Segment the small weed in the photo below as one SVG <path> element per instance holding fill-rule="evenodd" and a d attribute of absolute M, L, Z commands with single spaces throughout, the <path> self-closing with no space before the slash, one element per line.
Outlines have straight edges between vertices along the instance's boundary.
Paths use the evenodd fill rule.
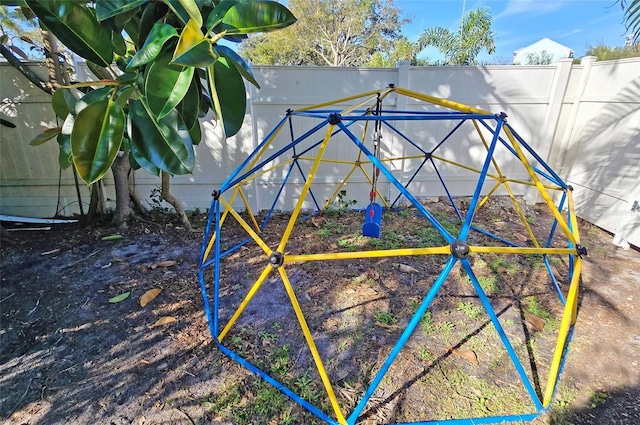
<path fill-rule="evenodd" d="M 478 282 L 485 293 L 494 293 L 497 289 L 497 279 L 495 275 L 492 275 L 487 277 L 483 276 L 477 276 Z M 465 281 L 467 284 L 471 284 L 471 280 L 469 276 L 465 276 Z"/>
<path fill-rule="evenodd" d="M 394 232 L 390 232 L 388 233 L 382 233 L 381 238 L 371 238 L 367 241 L 367 245 L 373 248 L 378 250 L 389 249 L 395 249 L 400 248 L 403 242 L 402 238 L 398 234 Z"/>
<path fill-rule="evenodd" d="M 443 321 L 436 325 L 436 330 L 440 333 L 445 337 L 450 337 L 453 332 L 455 328 L 455 326 L 452 322 L 448 321 Z"/>
<path fill-rule="evenodd" d="M 290 360 L 289 345 L 287 344 L 282 347 L 274 350 L 271 354 L 271 360 L 270 369 L 274 374 L 284 376 L 289 372 L 290 368 Z"/>
<path fill-rule="evenodd" d="M 472 320 L 478 319 L 482 313 L 483 310 L 481 306 L 476 305 L 471 302 L 460 302 L 457 306 L 457 310 L 463 313 Z"/>
<path fill-rule="evenodd" d="M 435 359 L 435 355 L 430 351 L 424 347 L 420 347 L 418 353 L 420 359 L 426 362 L 431 362 Z"/>
<path fill-rule="evenodd" d="M 609 397 L 607 393 L 599 391 L 596 391 L 591 395 L 589 403 L 589 408 L 594 409 L 598 407 L 603 405 Z"/>
<path fill-rule="evenodd" d="M 446 243 L 446 240 L 442 236 L 435 228 L 431 227 L 423 227 L 414 232 L 418 239 L 418 243 L 419 247 L 425 247 L 440 246 Z"/>
<path fill-rule="evenodd" d="M 357 200 L 348 200 L 346 197 L 346 190 L 343 190 L 338 193 L 336 198 L 329 204 L 325 210 L 326 213 L 333 215 L 341 215 L 350 210 L 357 204 Z"/>
<path fill-rule="evenodd" d="M 436 327 L 433 321 L 431 312 L 427 311 L 423 316 L 420 322 L 421 328 L 425 334 L 429 335 L 434 333 L 436 331 Z"/>
<path fill-rule="evenodd" d="M 420 303 L 415 300 L 411 299 L 409 299 L 407 303 L 407 306 L 409 310 L 409 313 L 412 315 L 416 312 L 420 304 Z"/>
<path fill-rule="evenodd" d="M 489 268 L 495 273 L 501 272 L 505 272 L 508 274 L 515 274 L 518 270 L 518 266 L 516 263 L 507 261 L 507 260 L 501 257 L 499 257 L 494 259 L 488 263 Z"/>
<path fill-rule="evenodd" d="M 319 392 L 315 384 L 312 380 L 308 378 L 306 373 L 296 379 L 293 385 L 294 387 L 302 398 L 307 401 L 315 404 L 319 400 L 320 396 Z"/>
<path fill-rule="evenodd" d="M 384 312 L 379 310 L 375 312 L 374 316 L 374 320 L 377 322 L 388 325 L 393 325 L 397 324 L 398 320 L 396 316 L 389 312 Z"/>

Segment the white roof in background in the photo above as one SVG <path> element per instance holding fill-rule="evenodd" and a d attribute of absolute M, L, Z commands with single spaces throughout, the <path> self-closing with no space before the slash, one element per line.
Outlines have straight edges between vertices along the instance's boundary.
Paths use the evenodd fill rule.
<path fill-rule="evenodd" d="M 554 48 L 559 49 L 573 50 L 566 46 L 552 40 L 548 38 L 544 38 L 536 42 L 524 47 L 515 50 L 514 53 L 516 53 L 525 50 L 535 50 L 538 44 L 539 46 L 547 48 L 551 46 Z"/>

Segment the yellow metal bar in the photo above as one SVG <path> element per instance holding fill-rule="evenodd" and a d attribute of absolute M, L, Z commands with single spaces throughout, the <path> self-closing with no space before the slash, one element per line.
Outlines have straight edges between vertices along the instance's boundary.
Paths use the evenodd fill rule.
<path fill-rule="evenodd" d="M 437 105 L 438 105 L 452 109 L 462 112 L 468 113 L 487 114 L 491 114 L 490 112 L 448 100 L 442 99 L 406 89 L 396 87 L 395 90 L 398 93 Z"/>
<path fill-rule="evenodd" d="M 357 164 L 357 161 L 348 160 L 330 159 L 323 159 L 322 163 L 345 164 L 343 165 L 353 165 Z M 299 157 L 298 160 L 303 161 L 315 161 L 315 157 Z"/>
<path fill-rule="evenodd" d="M 474 213 L 478 211 L 481 207 L 500 186 L 503 183 L 501 182 L 499 180 L 489 192 L 478 204 L 475 209 Z"/>
<path fill-rule="evenodd" d="M 241 187 L 238 187 L 238 190 L 246 209 L 246 210 L 250 217 L 252 222 L 255 227 L 256 232 L 260 232 L 260 228 L 256 220 L 251 208 Z"/>
<path fill-rule="evenodd" d="M 576 244 L 580 244 L 580 240 L 578 228 L 577 218 L 575 213 L 575 209 L 574 202 L 571 190 L 567 190 L 567 194 L 569 213 L 569 220 L 570 220 Z"/>
<path fill-rule="evenodd" d="M 581 258 L 576 256 L 574 265 L 573 276 L 568 293 L 567 299 L 559 331 L 558 338 L 553 357 L 548 378 L 543 401 L 543 407 L 548 407 L 551 402 L 553 396 L 561 362 L 571 324 L 575 321 L 575 309 L 577 305 L 579 281 L 582 264 Z"/>
<path fill-rule="evenodd" d="M 576 254 L 576 248 L 561 248 L 527 247 L 500 247 L 478 246 L 469 246 L 470 253 L 491 253 L 514 254 L 537 254 L 541 255 L 546 254 L 560 254 L 565 255 L 572 254 Z"/>
<path fill-rule="evenodd" d="M 329 141 L 335 125 L 331 124 L 326 131 L 325 136 L 320 146 L 315 162 L 314 162 L 301 192 L 298 197 L 298 200 L 289 220 L 288 224 L 284 232 L 280 243 L 277 249 L 277 252 L 284 253 L 284 249 L 293 229 L 295 223 L 302 207 L 307 194 L 314 179 L 318 168 Z"/>
<path fill-rule="evenodd" d="M 210 253 L 214 243 L 217 236 L 214 231 L 205 251 L 204 260 L 206 261 Z M 228 214 L 228 209 L 225 208 L 225 209 L 221 216 L 219 227 L 221 228 L 224 222 L 226 217 Z M 237 189 L 236 187 L 232 193 L 230 197 L 231 201 L 230 200 L 231 204 L 235 198 Z"/>
<path fill-rule="evenodd" d="M 522 222 L 525 228 L 535 247 L 540 247 L 540 246 L 528 222 L 527 221 L 525 216 L 518 203 L 516 198 L 509 185 L 505 181 L 504 186 L 507 191 Z"/>
<path fill-rule="evenodd" d="M 433 254 L 438 254 L 451 255 L 450 245 L 437 247 L 415 248 L 379 250 L 330 253 L 307 254 L 299 255 L 289 255 L 285 256 L 284 263 L 290 263 L 326 260 L 338 260 L 360 258 L 374 258 L 392 256 L 409 256 Z"/>
<path fill-rule="evenodd" d="M 472 121 L 475 128 L 487 152 L 489 151 L 489 145 L 486 140 L 477 122 L 478 121 L 474 119 Z M 495 158 L 495 156 L 492 156 L 491 159 L 492 164 L 494 167 L 496 171 L 499 176 L 503 176 L 503 174 L 499 167 Z"/>
<path fill-rule="evenodd" d="M 382 91 L 378 90 L 374 90 L 367 92 L 363 93 L 334 100 L 305 107 L 297 109 L 293 112 L 303 112 L 315 109 L 324 108 L 322 107 L 348 102 L 352 100 L 379 94 Z"/>
<path fill-rule="evenodd" d="M 295 294 L 284 267 L 279 267 L 278 270 L 282 279 L 283 283 L 292 305 L 315 363 L 317 369 L 328 395 L 331 404 L 335 413 L 337 421 L 341 424 L 347 423 L 341 411 L 330 381 L 323 364 L 322 360 L 318 351 Z"/>
<path fill-rule="evenodd" d="M 575 244 L 575 240 L 574 236 L 568 227 L 564 219 L 548 194 L 529 163 L 513 135 L 507 126 L 504 126 L 503 128 L 513 147 L 524 166 L 538 189 L 539 192 L 547 204 L 558 223 L 569 240 Z"/>
<path fill-rule="evenodd" d="M 242 301 L 225 327 L 222 331 L 218 336 L 218 340 L 221 342 L 235 323 L 246 307 L 273 269 L 273 267 L 269 264 L 268 264 Z"/>
<path fill-rule="evenodd" d="M 278 164 L 268 168 L 269 169 L 262 170 L 251 175 L 251 177 L 238 182 L 238 186 L 239 185 L 245 184 L 258 178 L 264 175 L 274 171 L 285 166 L 289 164 L 295 159 L 291 158 L 290 158 L 285 160 Z"/>
<path fill-rule="evenodd" d="M 448 163 L 461 168 L 480 174 L 481 170 L 468 166 L 446 159 L 432 154 L 432 158 L 435 159 L 439 160 L 443 162 Z M 493 174 L 487 173 L 486 176 L 494 179 L 500 181 L 501 177 Z"/>
<path fill-rule="evenodd" d="M 262 239 L 251 227 L 227 202 L 220 198 L 223 204 L 229 211 L 232 215 L 245 230 L 263 250 L 266 254 L 268 256 L 272 255 L 272 251 L 266 244 Z"/>
<path fill-rule="evenodd" d="M 325 210 L 333 201 L 337 196 L 339 192 L 346 183 L 351 175 L 355 172 L 356 169 L 361 168 L 359 164 L 356 163 L 343 179 L 343 180 L 332 194 L 328 200 L 327 200 L 322 209 Z"/>

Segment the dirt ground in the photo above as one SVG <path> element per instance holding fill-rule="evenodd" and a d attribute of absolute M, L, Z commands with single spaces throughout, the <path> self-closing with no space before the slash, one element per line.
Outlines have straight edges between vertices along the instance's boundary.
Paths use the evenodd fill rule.
<path fill-rule="evenodd" d="M 320 422 L 220 351 L 212 339 L 205 315 L 197 273 L 203 232 L 188 235 L 174 223 L 145 224 L 133 221 L 119 239 L 112 228 L 57 224 L 50 230 L 16 231 L 2 240 L 0 264 L 0 424 L 303 424 Z M 456 266 L 357 422 L 368 424 L 510 414 L 531 413 L 533 408 L 502 346 L 466 274 Z M 287 273 L 341 406 L 353 407 L 381 365 L 444 266 L 445 256 L 429 256 L 340 260 L 287 265 Z M 583 266 L 578 318 L 573 340 L 551 411 L 534 420 L 534 424 L 640 424 L 640 251 L 616 249 L 609 234 L 585 222 L 579 222 L 582 242 L 589 250 Z M 543 264 L 535 258 L 488 254 L 473 256 L 473 268 L 537 392 L 544 390 L 562 310 Z M 226 346 L 250 360 L 332 416 L 331 409 L 286 292 L 273 273 L 223 340 Z M 284 255 L 443 245 L 437 234 L 423 231 L 412 210 L 385 215 L 380 239 L 361 238 L 362 213 L 336 211 L 298 223 Z M 220 319 L 223 327 L 264 268 L 260 247 L 246 246 L 225 256 L 220 277 Z M 527 240 L 517 218 L 495 205 L 482 216 L 482 228 L 520 240 Z M 552 217 L 538 206 L 527 211 L 534 234 L 547 234 Z M 263 238 L 269 246 L 277 246 L 289 216 L 275 215 Z M 567 291 L 567 263 L 557 257 L 549 262 L 562 290 Z M 231 248 L 241 237 L 241 228 L 231 226 L 223 249 Z M 162 291 L 142 308 L 140 298 L 154 288 Z M 482 234 L 469 237 L 473 245 L 489 243 Z M 194 217 L 196 226 L 203 227 L 203 217 Z"/>

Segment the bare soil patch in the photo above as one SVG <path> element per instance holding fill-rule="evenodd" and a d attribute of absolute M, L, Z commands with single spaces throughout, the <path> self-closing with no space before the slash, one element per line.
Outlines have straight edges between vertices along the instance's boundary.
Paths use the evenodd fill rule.
<path fill-rule="evenodd" d="M 186 235 L 171 223 L 150 226 L 133 222 L 119 240 L 102 240 L 115 231 L 107 227 L 54 226 L 51 231 L 21 231 L 2 241 L 0 265 L 0 422 L 10 424 L 98 423 L 103 424 L 217 424 L 315 423 L 319 421 L 218 350 L 210 335 L 197 278 L 201 236 Z M 359 420 L 367 424 L 531 412 L 533 408 L 493 328 L 463 270 L 456 268 L 435 297 L 429 316 L 423 318 Z M 446 261 L 444 256 L 338 260 L 287 265 L 287 273 L 342 406 L 353 406 L 379 368 Z M 631 424 L 640 422 L 639 402 L 640 384 L 640 321 L 636 307 L 640 296 L 640 252 L 616 249 L 607 233 L 581 221 L 581 242 L 589 248 L 583 271 L 579 314 L 574 339 L 552 410 L 534 424 Z M 488 254 L 475 256 L 473 266 L 502 325 L 537 385 L 544 388 L 561 309 L 545 268 L 532 258 Z M 331 410 L 284 287 L 271 275 L 225 338 L 224 343 L 291 387 L 330 414 Z M 361 237 L 363 213 L 339 211 L 299 222 L 292 235 L 286 253 L 345 252 L 364 249 L 392 249 L 397 246 L 436 246 L 443 243 L 438 234 L 423 229 L 410 209 L 384 214 L 381 239 Z M 224 325 L 264 267 L 258 247 L 246 246 L 225 257 L 221 279 L 221 321 Z M 524 234 L 519 219 L 496 202 L 477 221 L 485 228 L 518 239 Z M 527 212 L 535 234 L 546 235 L 553 219 L 543 208 L 532 207 Z M 279 241 L 289 216 L 275 215 L 264 237 L 270 246 Z M 560 258 L 551 261 L 561 287 L 566 288 L 566 266 Z M 163 291 L 145 307 L 140 307 L 138 298 L 154 287 Z M 232 247 L 243 232 L 230 229 L 227 249 Z M 474 233 L 472 243 L 489 244 L 483 235 Z M 129 291 L 130 296 L 116 304 L 108 301 Z M 431 210 L 450 216 L 446 208 L 432 204 Z M 177 319 L 163 325 L 155 325 L 163 316 Z M 536 327 L 535 316 L 545 321 L 543 330 Z M 459 226 L 454 219 L 446 225 Z"/>

